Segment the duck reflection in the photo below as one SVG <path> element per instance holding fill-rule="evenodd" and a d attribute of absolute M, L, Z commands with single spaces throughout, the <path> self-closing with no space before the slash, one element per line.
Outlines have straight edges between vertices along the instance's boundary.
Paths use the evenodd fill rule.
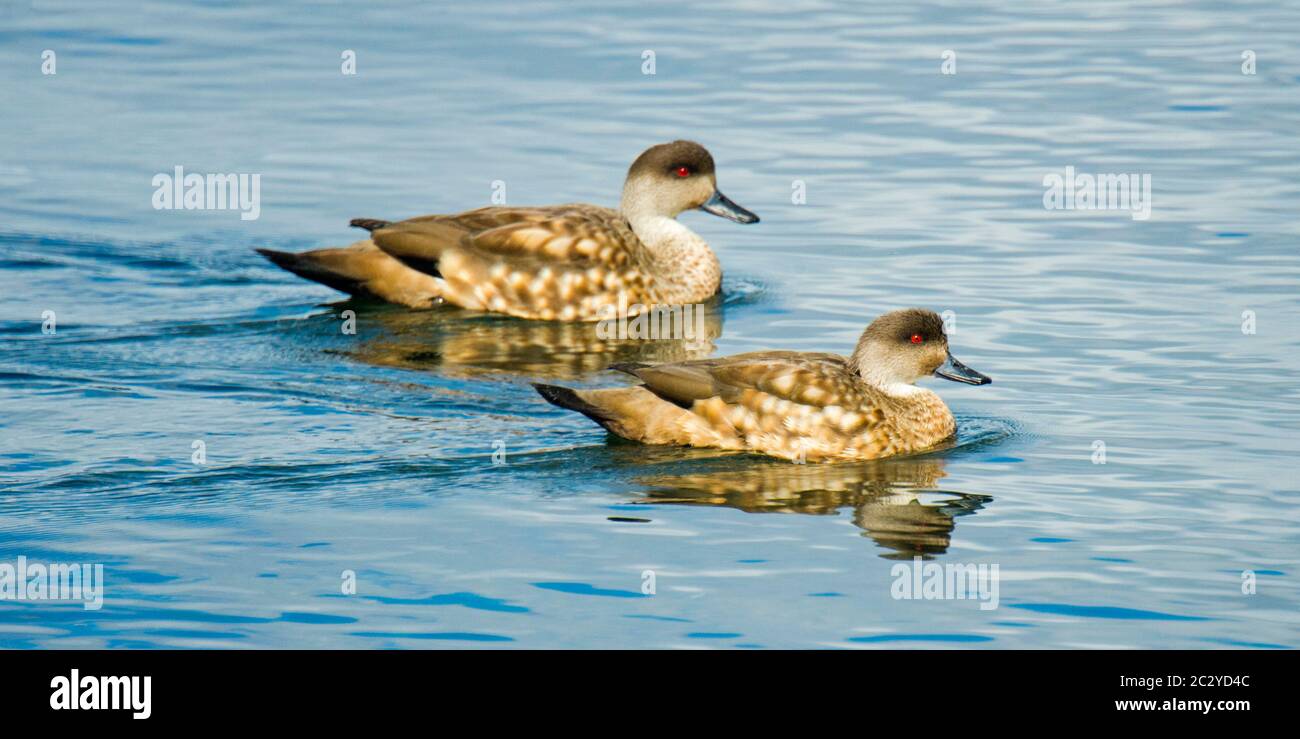
<path fill-rule="evenodd" d="M 652 476 L 637 479 L 649 487 L 640 503 L 726 506 L 753 513 L 780 512 L 825 515 L 836 514 L 841 508 L 852 508 L 854 522 L 874 543 L 890 551 L 880 556 L 889 559 L 929 558 L 947 552 L 957 517 L 973 514 L 993 499 L 989 496 L 941 490 L 934 486 L 945 475 L 942 458 L 927 456 L 846 464 L 795 464 L 765 461 L 703 473 Z"/>
<path fill-rule="evenodd" d="M 462 377 L 507 373 L 542 379 L 581 379 L 620 362 L 667 362 L 708 357 L 715 349 L 714 341 L 722 335 L 723 302 L 716 298 L 704 304 L 674 307 L 683 312 L 670 318 L 638 323 L 636 318 L 606 322 L 555 322 L 529 321 L 451 308 L 416 311 L 397 310 L 351 301 L 330 305 L 340 316 L 344 310 L 355 310 L 366 329 L 358 332 L 360 340 L 354 348 L 340 350 L 346 356 L 373 365 L 421 370 L 437 370 L 443 374 Z"/>

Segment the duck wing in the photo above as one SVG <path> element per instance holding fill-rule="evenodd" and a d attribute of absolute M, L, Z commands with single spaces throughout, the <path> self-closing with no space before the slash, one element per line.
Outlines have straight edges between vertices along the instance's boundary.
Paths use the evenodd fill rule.
<path fill-rule="evenodd" d="M 804 406 L 819 408 L 834 406 L 853 410 L 876 405 L 873 389 L 860 381 L 848 366 L 844 357 L 833 354 L 772 351 L 741 354 L 722 358 L 649 366 L 627 366 L 619 368 L 641 379 L 648 390 L 666 400 L 688 407 L 696 401 L 717 397 L 726 403 L 751 405 L 761 401 L 762 395 Z"/>
<path fill-rule="evenodd" d="M 435 274 L 446 271 L 438 265 L 452 255 L 479 265 L 505 264 L 510 267 L 533 271 L 545 266 L 585 269 L 595 267 L 619 269 L 634 261 L 640 242 L 626 222 L 616 211 L 584 204 L 529 208 L 487 207 L 454 215 L 428 216 L 385 225 L 372 233 L 372 238 L 380 249 L 417 269 Z"/>
<path fill-rule="evenodd" d="M 488 310 L 530 319 L 595 321 L 603 317 L 624 297 L 629 304 L 649 304 L 653 301 L 649 254 L 618 212 L 595 206 L 578 204 L 539 208 L 488 207 L 452 216 L 427 216 L 374 229 L 371 238 L 380 250 L 419 273 L 441 278 L 440 296 L 449 302 L 466 308 Z"/>

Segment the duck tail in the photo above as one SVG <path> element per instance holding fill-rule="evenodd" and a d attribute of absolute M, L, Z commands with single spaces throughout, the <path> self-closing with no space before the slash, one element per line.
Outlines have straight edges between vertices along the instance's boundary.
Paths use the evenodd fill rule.
<path fill-rule="evenodd" d="M 617 363 L 609 365 L 607 369 L 613 370 L 636 376 L 637 370 L 652 366 L 648 364 L 636 362 L 629 362 L 625 363 Z"/>
<path fill-rule="evenodd" d="M 607 429 L 609 424 L 615 420 L 615 416 L 608 411 L 582 398 L 577 391 L 565 387 L 532 382 L 532 385 L 542 397 L 552 404 L 565 409 L 578 412 L 586 416 Z"/>
<path fill-rule="evenodd" d="M 273 264 L 300 277 L 323 284 L 331 288 L 357 296 L 368 296 L 369 292 L 365 287 L 362 280 L 336 269 L 330 269 L 324 262 L 311 252 L 293 253 L 260 248 L 254 249 Z"/>
<path fill-rule="evenodd" d="M 350 226 L 364 229 L 369 232 L 391 225 L 391 221 L 379 219 L 355 218 L 350 221 Z"/>
<path fill-rule="evenodd" d="M 317 282 L 359 298 L 378 299 L 413 308 L 428 308 L 441 301 L 443 290 L 442 280 L 409 268 L 379 249 L 368 239 L 347 247 L 327 248 L 298 253 L 291 253 L 259 248 L 255 250 L 274 264 L 303 278 Z"/>

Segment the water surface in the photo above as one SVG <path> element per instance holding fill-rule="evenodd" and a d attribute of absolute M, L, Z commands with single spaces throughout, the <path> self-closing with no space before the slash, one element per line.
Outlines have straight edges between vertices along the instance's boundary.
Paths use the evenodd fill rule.
<path fill-rule="evenodd" d="M 241 2 L 185 4 L 11 2 L 0 19 L 0 558 L 105 564 L 105 606 L 0 602 L 0 647 L 1180 647 L 1290 647 L 1300 643 L 1296 469 L 1300 359 L 1296 133 L 1300 130 L 1300 11 L 1277 3 L 800 4 L 488 3 L 461 8 Z M 265 264 L 252 247 L 298 250 L 354 240 L 348 219 L 450 212 L 486 204 L 500 180 L 511 203 L 615 202 L 627 164 L 645 145 L 684 136 L 713 150 L 724 192 L 764 218 L 748 228 L 696 213 L 682 218 L 714 244 L 729 275 L 706 356 L 767 348 L 848 352 L 865 323 L 887 309 L 916 305 L 954 313 L 954 353 L 996 380 L 986 388 L 933 382 L 959 416 L 958 443 L 924 456 L 864 464 L 802 467 L 753 457 L 629 445 L 539 399 L 527 382 L 541 379 L 591 387 L 624 382 L 606 364 L 692 357 L 678 342 L 602 342 L 590 328 L 355 303 Z M 1065 170 L 1152 174 L 1153 216 L 1043 210 L 1043 176 Z M 151 177 L 180 165 L 188 171 L 261 173 L 261 214 L 153 210 Z M 933 562 L 998 564 L 1001 576 L 997 610 L 966 600 L 894 600 L 892 567 L 917 555 Z M 44 49 L 57 52 L 57 75 L 39 73 Z M 345 49 L 356 52 L 357 75 L 339 73 Z M 1242 75 L 1242 50 L 1256 52 L 1257 74 Z M 956 51 L 957 74 L 941 74 L 943 51 Z M 642 75 L 643 51 L 655 51 L 656 75 Z M 356 311 L 357 334 L 342 333 L 344 310 Z M 44 312 L 57 316 L 57 333 L 41 333 Z M 357 593 L 342 593 L 344 572 L 356 573 Z M 1241 593 L 1245 570 L 1256 574 L 1255 594 Z M 192 463 L 194 441 L 205 444 L 206 465 Z"/>

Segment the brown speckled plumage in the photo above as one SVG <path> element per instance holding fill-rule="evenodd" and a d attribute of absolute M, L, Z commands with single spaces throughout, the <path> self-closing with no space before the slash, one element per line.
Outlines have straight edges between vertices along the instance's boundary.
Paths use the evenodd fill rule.
<path fill-rule="evenodd" d="M 654 264 L 648 251 L 617 211 L 590 205 L 576 204 L 542 208 L 485 208 L 454 216 L 432 216 L 390 225 L 371 234 L 376 246 L 405 263 L 435 263 L 441 282 L 438 296 L 461 307 L 498 312 L 531 319 L 574 321 L 598 320 L 607 306 L 617 307 L 621 291 L 627 305 L 665 302 L 653 277 Z M 717 282 L 701 284 L 686 296 L 688 302 L 703 301 L 717 291 Z"/>
<path fill-rule="evenodd" d="M 721 281 L 721 266 L 705 242 L 674 219 L 681 211 L 705 206 L 716 193 L 712 157 L 696 143 L 679 141 L 650 148 L 630 168 L 619 210 L 583 204 L 536 207 L 487 207 L 452 215 L 432 215 L 399 222 L 357 219 L 354 224 L 372 231 L 369 239 L 345 247 L 295 254 L 258 250 L 282 268 L 341 290 L 421 309 L 445 302 L 469 309 L 496 312 L 532 320 L 593 321 L 609 317 L 621 306 L 628 316 L 637 314 L 637 306 L 693 304 L 717 294 Z M 750 214 L 723 213 L 744 223 L 757 219 Z"/>
<path fill-rule="evenodd" d="M 932 312 L 915 310 L 890 313 L 870 325 L 852 358 L 831 354 L 772 351 L 652 366 L 619 366 L 645 383 L 633 388 L 577 391 L 541 385 L 538 390 L 552 403 L 584 413 L 618 436 L 651 444 L 673 444 L 763 453 L 791 460 L 830 461 L 873 459 L 919 451 L 934 446 L 956 432 L 953 416 L 937 394 L 912 384 L 917 378 L 934 372 L 948 356 L 942 324 Z M 911 342 L 911 335 L 935 328 L 940 332 L 929 341 Z"/>

